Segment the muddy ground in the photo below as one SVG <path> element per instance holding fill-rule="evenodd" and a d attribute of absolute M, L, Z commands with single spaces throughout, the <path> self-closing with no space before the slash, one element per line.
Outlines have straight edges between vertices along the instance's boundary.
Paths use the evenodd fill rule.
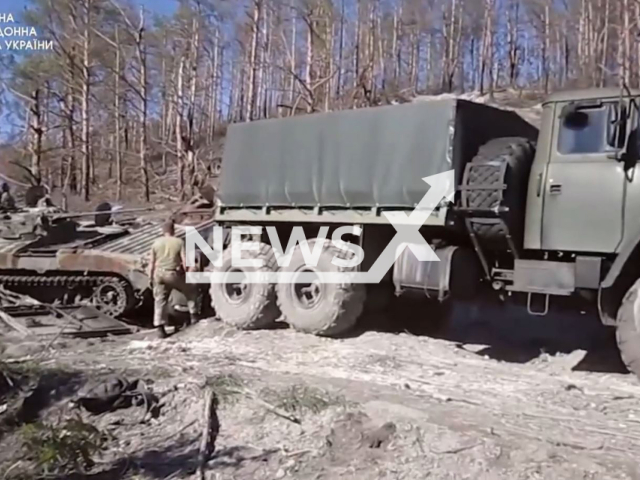
<path fill-rule="evenodd" d="M 69 401 L 88 383 L 112 374 L 145 379 L 162 400 L 159 416 L 141 422 L 145 407 L 134 407 L 97 416 L 82 413 L 84 419 L 113 435 L 91 478 L 162 479 L 197 478 L 198 451 L 203 425 L 204 396 L 207 384 L 218 390 L 220 430 L 215 452 L 206 469 L 206 478 L 213 479 L 511 479 L 640 479 L 640 382 L 623 368 L 607 332 L 589 315 L 530 317 L 515 309 L 462 306 L 456 310 L 454 323 L 442 338 L 421 337 L 399 332 L 364 331 L 342 340 L 322 339 L 285 329 L 240 333 L 214 320 L 204 321 L 163 341 L 146 332 L 104 340 L 59 340 L 44 354 L 42 344 L 5 340 L 4 358 L 30 360 L 57 388 L 39 406 L 39 417 L 53 423 L 73 411 Z M 0 475 L 17 462 L 21 454 L 19 430 L 8 430 L 0 440 Z"/>

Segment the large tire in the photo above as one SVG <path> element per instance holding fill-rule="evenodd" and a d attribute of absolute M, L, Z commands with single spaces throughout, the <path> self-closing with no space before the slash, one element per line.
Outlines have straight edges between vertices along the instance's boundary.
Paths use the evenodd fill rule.
<path fill-rule="evenodd" d="M 312 300 L 305 302 L 305 294 L 301 291 L 306 285 L 284 282 L 277 283 L 277 294 L 278 304 L 286 322 L 296 330 L 320 336 L 333 337 L 339 336 L 350 330 L 356 323 L 363 310 L 366 294 L 365 285 L 346 281 L 342 283 L 316 283 L 315 295 L 311 292 Z M 322 252 L 317 267 L 307 267 L 299 245 L 294 251 L 289 265 L 280 269 L 285 272 L 315 271 L 324 272 L 347 272 L 355 270 L 351 268 L 335 266 L 332 262 L 333 257 L 347 258 L 345 251 L 334 247 L 329 240 L 315 239 L 308 242 L 309 251 L 314 251 L 316 243 L 323 242 Z M 314 286 L 308 286 L 310 290 Z"/>
<path fill-rule="evenodd" d="M 234 288 L 234 284 L 220 283 L 212 283 L 210 289 L 211 304 L 217 315 L 223 322 L 243 330 L 250 330 L 271 327 L 281 315 L 276 302 L 274 285 L 270 283 L 245 283 L 243 287 Z M 231 249 L 227 248 L 223 253 L 222 266 L 214 268 L 215 272 L 225 272 L 234 271 L 271 273 L 277 271 L 277 263 L 275 255 L 271 247 L 266 244 L 260 244 L 260 251 L 243 251 L 243 258 L 263 259 L 263 267 L 234 267 L 231 263 Z M 237 292 L 243 290 L 242 294 Z"/>
<path fill-rule="evenodd" d="M 528 139 L 517 137 L 506 137 L 491 140 L 481 147 L 471 163 L 476 165 L 470 170 L 467 185 L 506 185 L 506 190 L 502 191 L 498 188 L 491 190 L 482 190 L 468 191 L 468 207 L 489 210 L 499 207 L 507 207 L 508 211 L 504 218 L 507 227 L 514 240 L 518 245 L 522 241 L 524 230 L 524 223 L 530 170 L 535 154 L 535 145 Z M 506 233 L 500 222 L 493 219 L 474 219 L 474 229 L 476 234 L 486 241 L 503 240 Z M 507 167 L 502 179 L 499 166 L 506 161 Z M 504 193 L 500 201 L 500 192 Z"/>
<path fill-rule="evenodd" d="M 640 378 L 640 279 L 634 283 L 634 284 L 626 293 L 619 308 L 617 316 L 616 338 L 622 359 L 628 370 Z"/>

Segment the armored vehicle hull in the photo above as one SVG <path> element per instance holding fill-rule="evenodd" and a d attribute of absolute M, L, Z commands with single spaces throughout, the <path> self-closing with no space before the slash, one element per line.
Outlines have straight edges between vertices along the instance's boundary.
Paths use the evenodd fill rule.
<path fill-rule="evenodd" d="M 146 298 L 150 283 L 147 275 L 148 255 L 152 242 L 162 234 L 160 225 L 156 222 L 125 221 L 118 224 L 99 226 L 94 222 L 77 222 L 64 219 L 50 221 L 43 232 L 33 216 L 42 218 L 42 212 L 28 211 L 5 214 L 4 222 L 13 222 L 13 232 L 6 228 L 0 241 L 0 285 L 11 290 L 29 295 L 41 301 L 67 303 L 89 302 L 108 315 L 117 316 L 123 315 L 142 305 Z M 184 227 L 178 226 L 177 235 L 184 236 Z M 22 231 L 16 231 L 15 226 L 22 222 Z M 30 230 L 30 224 L 37 225 Z"/>

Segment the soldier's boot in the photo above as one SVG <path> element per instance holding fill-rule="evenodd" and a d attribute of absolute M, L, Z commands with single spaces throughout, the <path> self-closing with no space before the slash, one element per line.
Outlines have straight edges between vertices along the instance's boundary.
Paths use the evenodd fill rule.
<path fill-rule="evenodd" d="M 163 325 L 157 327 L 157 334 L 158 338 L 163 339 L 167 338 L 168 336 L 168 335 Z"/>

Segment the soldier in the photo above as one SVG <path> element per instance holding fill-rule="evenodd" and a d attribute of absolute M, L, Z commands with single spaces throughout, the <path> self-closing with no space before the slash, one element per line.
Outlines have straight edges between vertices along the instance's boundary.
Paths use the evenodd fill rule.
<path fill-rule="evenodd" d="M 152 246 L 149 273 L 149 277 L 153 283 L 154 307 L 154 325 L 158 330 L 159 338 L 166 338 L 167 308 L 168 300 L 173 289 L 180 291 L 187 299 L 191 323 L 196 322 L 196 289 L 186 282 L 186 268 L 184 242 L 175 236 L 175 226 L 173 220 L 169 220 L 163 226 L 163 236 L 155 241 Z"/>
<path fill-rule="evenodd" d="M 4 210 L 14 210 L 16 206 L 15 201 L 13 197 L 10 192 L 10 186 L 6 183 L 2 183 L 1 189 L 0 200 L 0 208 Z"/>

